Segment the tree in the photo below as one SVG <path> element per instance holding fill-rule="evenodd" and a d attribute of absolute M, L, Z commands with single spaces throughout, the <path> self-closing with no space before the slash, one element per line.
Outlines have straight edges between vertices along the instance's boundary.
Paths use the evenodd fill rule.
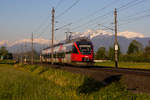
<path fill-rule="evenodd" d="M 105 47 L 100 47 L 96 53 L 96 59 L 106 59 L 107 58 L 106 53 Z"/>
<path fill-rule="evenodd" d="M 0 49 L 0 59 L 13 59 L 13 57 L 12 53 L 9 53 L 7 49 L 5 48 L 7 47 L 2 46 Z"/>
<path fill-rule="evenodd" d="M 108 57 L 110 60 L 114 60 L 114 48 L 113 47 L 109 47 L 108 56 Z"/>
<path fill-rule="evenodd" d="M 0 49 L 0 57 L 1 55 L 4 59 L 7 58 L 8 53 L 8 49 L 7 51 L 6 47 L 2 46 Z"/>
<path fill-rule="evenodd" d="M 136 54 L 142 52 L 143 48 L 142 44 L 139 42 L 135 40 L 133 40 L 130 44 L 128 48 L 127 54 Z"/>
<path fill-rule="evenodd" d="M 144 52 L 144 56 L 146 56 L 146 57 L 150 56 L 150 42 L 149 40 L 149 45 L 145 47 Z"/>

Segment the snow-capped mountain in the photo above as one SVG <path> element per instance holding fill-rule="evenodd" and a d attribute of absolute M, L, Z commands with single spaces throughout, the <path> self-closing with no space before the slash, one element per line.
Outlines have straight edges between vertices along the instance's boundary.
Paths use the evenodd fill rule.
<path fill-rule="evenodd" d="M 87 37 L 92 40 L 94 47 L 95 51 L 97 51 L 99 47 L 106 47 L 107 51 L 111 45 L 112 47 L 114 43 L 114 37 L 115 39 L 114 33 L 109 32 L 102 30 L 89 30 L 86 32 L 76 32 L 72 34 L 72 38 Z M 143 34 L 134 32 L 125 31 L 123 32 L 119 32 L 118 35 L 118 42 L 120 46 L 122 52 L 125 53 L 127 50 L 129 45 L 132 40 L 136 40 L 143 44 L 144 47 L 148 45 L 148 41 L 150 41 L 150 38 L 144 36 Z"/>
<path fill-rule="evenodd" d="M 72 35 L 73 38 L 84 37 L 90 37 L 88 38 L 92 39 L 98 36 L 105 36 L 103 35 L 108 36 L 112 36 L 115 34 L 113 33 L 102 30 L 89 30 L 86 32 L 74 32 Z M 144 35 L 140 33 L 125 31 L 124 32 L 120 32 L 119 31 L 118 36 L 120 36 L 127 38 L 144 38 Z"/>
<path fill-rule="evenodd" d="M 8 46 L 9 42 L 8 40 L 4 40 L 0 41 L 0 46 Z"/>
<path fill-rule="evenodd" d="M 140 33 L 133 32 L 125 31 L 126 32 L 122 32 L 118 33 L 118 36 L 122 36 L 128 38 L 144 38 L 144 35 Z"/>
<path fill-rule="evenodd" d="M 3 46 L 11 47 L 15 45 L 20 44 L 31 43 L 32 42 L 31 39 L 25 39 L 21 40 L 13 41 L 4 40 L 0 41 L 0 46 L 4 45 Z M 39 39 L 34 39 L 33 43 L 44 44 L 50 44 L 50 40 L 48 40 L 41 38 L 37 38 Z"/>
<path fill-rule="evenodd" d="M 109 32 L 102 30 L 88 30 L 85 32 L 76 32 L 72 33 L 71 37 L 72 39 L 82 37 L 88 37 L 92 41 L 94 46 L 94 50 L 95 52 L 97 51 L 99 47 L 104 47 L 108 50 L 110 46 L 113 46 L 114 42 L 114 33 Z M 118 42 L 120 46 L 122 52 L 125 53 L 127 50 L 129 45 L 132 40 L 136 40 L 143 44 L 144 47 L 148 45 L 148 41 L 150 41 L 150 37 L 145 37 L 143 34 L 134 32 L 124 31 L 126 32 L 122 32 L 118 33 Z M 27 50 L 31 50 L 31 39 L 21 39 L 23 40 L 11 41 L 6 40 L 0 41 L 0 46 L 5 46 L 7 47 L 9 51 L 14 52 L 18 52 L 18 49 L 20 52 L 26 49 Z M 34 39 L 34 49 L 35 47 L 36 51 L 40 51 L 41 49 L 49 46 L 51 42 L 52 41 L 41 38 L 37 38 L 39 39 Z M 57 43 L 60 41 L 55 41 L 53 42 Z"/>
<path fill-rule="evenodd" d="M 12 52 L 24 52 L 26 49 L 26 51 L 30 51 L 31 49 L 31 41 L 32 43 L 31 39 L 21 39 L 23 40 L 12 41 L 4 40 L 0 41 L 0 48 L 2 46 L 6 46 L 9 51 Z M 46 48 L 46 47 L 50 46 L 51 42 L 52 41 L 45 39 L 41 38 L 37 38 L 33 40 L 34 45 L 34 49 L 39 52 L 42 48 Z M 54 43 L 58 43 L 58 41 L 54 41 Z"/>

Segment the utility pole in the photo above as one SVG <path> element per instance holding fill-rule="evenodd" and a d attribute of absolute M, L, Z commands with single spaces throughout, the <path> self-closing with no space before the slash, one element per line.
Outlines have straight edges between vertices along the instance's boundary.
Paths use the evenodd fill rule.
<path fill-rule="evenodd" d="M 117 10 L 115 7 L 114 16 L 115 30 L 115 68 L 118 68 L 118 47 L 117 34 Z"/>
<path fill-rule="evenodd" d="M 28 63 L 27 62 L 27 51 L 26 47 L 26 43 L 25 41 L 24 48 L 24 52 L 25 50 L 24 55 L 24 64 Z"/>
<path fill-rule="evenodd" d="M 68 41 L 68 32 L 64 32 L 66 33 L 66 41 Z"/>
<path fill-rule="evenodd" d="M 32 55 L 31 60 L 31 64 L 33 64 L 34 60 L 33 62 L 34 58 L 33 49 L 33 31 L 32 34 L 31 38 L 32 44 L 31 43 L 32 47 Z"/>
<path fill-rule="evenodd" d="M 20 49 L 21 53 L 21 64 L 23 64 L 23 53 L 24 53 L 23 49 L 23 45 L 22 44 Z"/>
<path fill-rule="evenodd" d="M 54 35 L 54 17 L 55 11 L 53 7 L 52 9 L 52 13 L 51 11 L 52 15 L 52 41 L 51 45 L 52 43 L 51 48 L 51 64 L 53 64 L 53 47 Z"/>

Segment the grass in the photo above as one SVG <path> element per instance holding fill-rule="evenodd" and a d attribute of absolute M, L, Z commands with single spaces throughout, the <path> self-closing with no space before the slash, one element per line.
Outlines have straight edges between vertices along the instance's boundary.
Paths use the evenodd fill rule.
<path fill-rule="evenodd" d="M 134 94 L 128 91 L 127 92 L 126 86 L 122 83 L 121 78 L 120 76 L 115 76 L 109 77 L 102 82 L 99 82 L 89 77 L 83 75 L 77 74 L 75 74 L 61 70 L 57 69 L 52 69 L 40 66 L 32 65 L 14 65 L 16 66 L 1 64 L 0 67 L 0 100 L 150 100 L 149 96 L 145 94 Z"/>
<path fill-rule="evenodd" d="M 13 60 L 0 60 L 0 64 L 14 64 L 16 62 Z"/>
<path fill-rule="evenodd" d="M 133 62 L 118 62 L 119 69 L 120 68 L 131 68 L 144 69 L 150 69 L 150 63 L 146 63 L 142 62 L 144 63 L 140 62 L 141 63 Z M 114 67 L 115 65 L 115 63 L 111 61 L 108 61 L 104 62 L 98 62 L 94 64 L 98 66 L 109 67 Z"/>

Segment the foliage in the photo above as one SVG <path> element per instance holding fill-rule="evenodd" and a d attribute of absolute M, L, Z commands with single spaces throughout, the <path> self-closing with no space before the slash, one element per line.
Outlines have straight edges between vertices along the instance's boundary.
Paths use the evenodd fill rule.
<path fill-rule="evenodd" d="M 107 58 L 106 54 L 106 50 L 105 47 L 100 47 L 96 53 L 96 59 L 103 59 L 103 60 Z"/>
<path fill-rule="evenodd" d="M 133 40 L 130 44 L 128 48 L 127 54 L 121 54 L 119 57 L 120 61 L 127 62 L 150 62 L 150 46 L 145 47 L 143 51 L 143 47 L 142 44 L 135 40 Z"/>
<path fill-rule="evenodd" d="M 6 56 L 8 53 L 8 49 L 7 51 L 6 47 L 2 46 L 0 49 L 0 53 L 2 56 Z"/>
<path fill-rule="evenodd" d="M 146 46 L 148 47 L 145 47 L 144 51 L 144 55 L 145 57 L 149 57 L 150 59 L 150 46 Z"/>
<path fill-rule="evenodd" d="M 110 60 L 114 60 L 114 52 L 115 54 L 114 49 L 113 47 L 109 47 L 108 56 L 108 57 Z"/>
<path fill-rule="evenodd" d="M 7 47 L 2 46 L 0 49 L 0 57 L 3 57 L 1 58 L 0 59 L 4 60 L 2 59 L 12 59 L 13 58 L 12 53 L 9 53 L 7 49 L 5 48 Z"/>
<path fill-rule="evenodd" d="M 143 48 L 142 44 L 139 42 L 135 40 L 133 40 L 130 44 L 128 48 L 127 54 L 138 54 L 136 53 L 142 52 Z"/>
<path fill-rule="evenodd" d="M 118 58 L 120 58 L 120 61 L 129 62 L 150 62 L 150 58 L 148 57 L 144 57 L 144 55 L 142 54 L 129 54 L 131 55 L 126 54 L 124 55 L 122 55 Z"/>

